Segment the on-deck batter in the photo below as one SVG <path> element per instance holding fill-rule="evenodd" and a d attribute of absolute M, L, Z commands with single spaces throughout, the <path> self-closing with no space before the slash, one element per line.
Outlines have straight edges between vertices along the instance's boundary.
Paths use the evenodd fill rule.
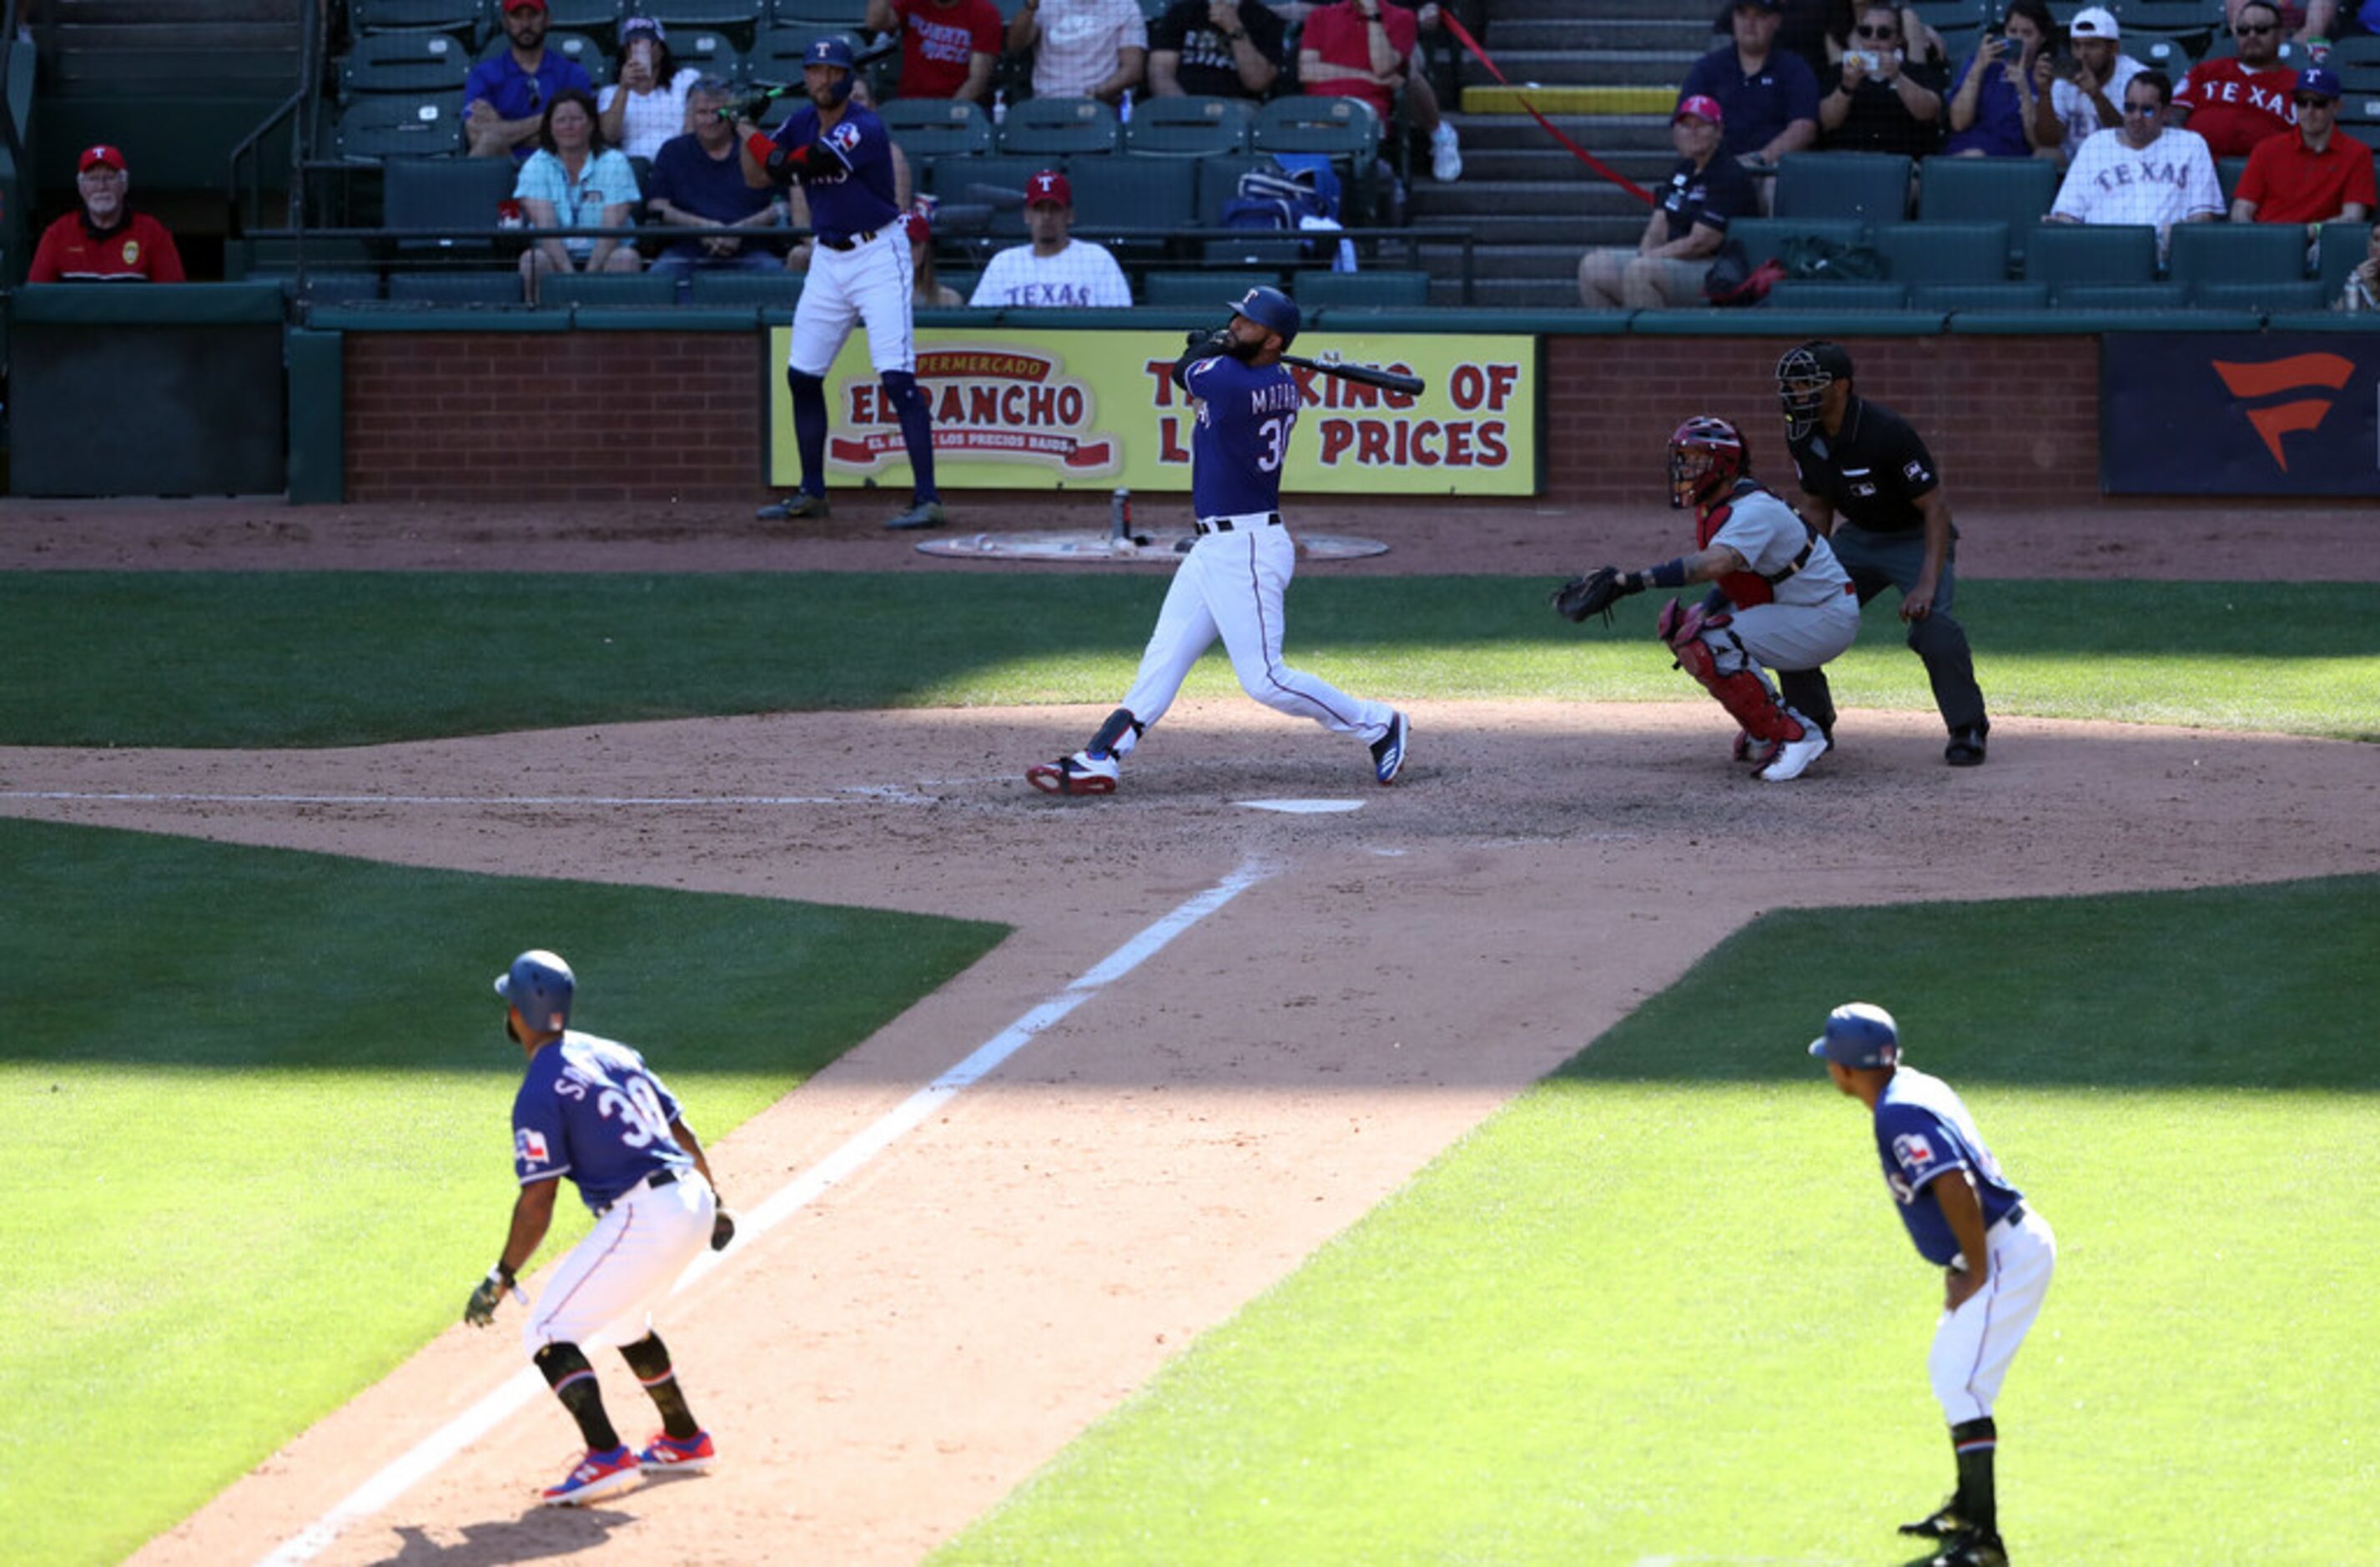
<path fill-rule="evenodd" d="M 1302 402 L 1299 383 L 1279 361 L 1298 333 L 1302 319 L 1296 303 L 1278 289 L 1258 286 L 1235 302 L 1228 327 L 1193 342 L 1174 365 L 1173 379 L 1193 399 L 1193 498 L 1198 537 L 1172 579 L 1130 692 L 1081 752 L 1027 769 L 1028 782 L 1048 793 L 1102 796 L 1115 791 L 1122 759 L 1169 709 L 1194 662 L 1220 637 L 1244 690 L 1269 708 L 1367 741 L 1378 783 L 1393 784 L 1404 761 L 1409 723 L 1403 714 L 1380 702 L 1357 698 L 1282 662 L 1282 600 L 1295 567 L 1295 547 L 1278 512 L 1281 470 Z"/>
<path fill-rule="evenodd" d="M 762 520 L 826 517 L 828 511 L 824 453 L 830 422 L 823 381 L 856 322 L 863 323 L 886 404 L 895 411 L 916 484 L 912 505 L 885 524 L 892 528 L 923 528 L 948 521 L 935 483 L 930 409 L 914 374 L 913 264 L 903 209 L 897 200 L 892 143 L 883 124 L 869 109 L 850 101 L 856 70 L 848 43 L 838 36 L 813 42 L 805 57 L 804 79 L 808 100 L 769 135 L 747 121 L 739 124 L 746 181 L 757 188 L 800 181 L 816 242 L 808 273 L 795 310 L 787 372 L 801 472 L 798 492 L 757 513 Z"/>
<path fill-rule="evenodd" d="M 706 1245 L 722 1249 L 735 1234 L 733 1218 L 717 1201 L 705 1153 L 669 1090 L 632 1048 L 568 1028 L 576 976 L 550 951 L 523 952 L 494 984 L 507 1002 L 505 1031 L 526 1052 L 528 1063 L 513 1111 L 515 1159 L 520 1187 L 504 1252 L 466 1305 L 465 1321 L 484 1328 L 548 1232 L 562 1176 L 574 1182 L 599 1222 L 561 1263 L 522 1328 L 524 1346 L 587 1439 L 587 1456 L 540 1498 L 549 1505 L 577 1505 L 631 1486 L 645 1471 L 693 1473 L 710 1465 L 714 1443 L 693 1417 L 676 1381 L 668 1349 L 651 1328 L 650 1312 Z M 643 1332 L 620 1351 L 661 1412 L 664 1427 L 640 1453 L 623 1443 L 610 1421 L 584 1347 L 639 1327 Z"/>

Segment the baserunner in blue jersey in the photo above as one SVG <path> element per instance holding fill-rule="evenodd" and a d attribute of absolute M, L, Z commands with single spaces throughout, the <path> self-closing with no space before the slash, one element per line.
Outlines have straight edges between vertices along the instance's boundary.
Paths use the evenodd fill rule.
<path fill-rule="evenodd" d="M 1870 1107 L 1885 1180 L 1914 1246 L 1926 1260 L 1945 1269 L 1944 1305 L 1929 1356 L 1929 1377 L 1950 1429 L 1957 1466 L 1957 1489 L 1944 1506 L 1924 1520 L 1900 1526 L 1903 1534 L 1943 1540 L 1933 1567 L 2004 1567 L 2008 1558 L 1998 1532 L 1994 1472 L 1997 1434 L 1993 1407 L 2009 1366 L 2041 1309 L 2055 1268 L 2056 1237 L 2006 1177 L 1960 1097 L 1944 1081 L 1901 1063 L 1897 1024 L 1888 1012 L 1868 1002 L 1838 1006 L 1808 1051 L 1825 1061 L 1835 1087 Z"/>

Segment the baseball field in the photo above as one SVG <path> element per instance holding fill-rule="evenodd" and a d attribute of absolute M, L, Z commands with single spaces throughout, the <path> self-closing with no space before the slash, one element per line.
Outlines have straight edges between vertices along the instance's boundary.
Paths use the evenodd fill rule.
<path fill-rule="evenodd" d="M 1841 1000 L 1890 1006 L 1917 1063 L 1956 1084 L 2061 1247 L 2058 1280 L 2000 1403 L 2003 1533 L 2027 1561 L 2380 1561 L 2380 1352 L 2364 1328 L 2380 1055 L 2358 999 L 2380 969 L 2380 560 L 2346 519 L 1963 516 L 1961 605 L 1996 721 L 1987 767 L 1949 771 L 1921 672 L 1879 605 L 1836 674 L 1843 746 L 1795 785 L 1758 787 L 1725 760 L 1730 727 L 1650 641 L 1651 604 L 1582 631 L 1544 609 L 1545 588 L 1583 565 L 1670 553 L 1670 515 L 1308 508 L 1318 529 L 1377 533 L 1389 555 L 1306 571 L 1289 599 L 1291 660 L 1414 714 L 1413 760 L 1394 790 L 1372 787 L 1361 748 L 1256 709 L 1210 659 L 1109 801 L 1038 796 L 1022 770 L 1080 743 L 1123 686 L 1165 583 L 1162 564 L 1076 571 L 929 561 L 859 522 L 793 539 L 722 516 L 511 517 L 195 504 L 20 507 L 0 538 L 0 1133 L 35 1194 L 1 1219 L 0 1537 L 31 1561 L 1907 1561 L 1891 1525 L 1938 1502 L 1951 1465 L 1923 1366 L 1939 1288 L 1892 1218 L 1861 1108 L 1835 1094 L 1802 1047 Z M 575 1432 L 523 1365 L 513 1306 L 484 1334 L 456 1321 L 504 1232 L 516 1050 L 502 1040 L 489 978 L 524 946 L 559 949 L 580 973 L 579 1026 L 637 1043 L 683 1098 L 746 1229 L 660 1316 L 721 1465 L 570 1512 L 530 1505 L 575 1454 Z M 595 1356 L 622 1433 L 641 1438 L 650 1409 L 613 1354 Z M 1046 508 L 1011 503 L 967 526 L 1049 526 Z M 2155 567 L 2106 581 L 2107 546 Z"/>

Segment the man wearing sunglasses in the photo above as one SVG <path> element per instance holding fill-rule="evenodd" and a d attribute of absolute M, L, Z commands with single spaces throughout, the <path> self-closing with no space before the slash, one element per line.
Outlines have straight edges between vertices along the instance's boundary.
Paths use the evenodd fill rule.
<path fill-rule="evenodd" d="M 2155 225 L 2162 254 L 2174 223 L 2213 221 L 2224 215 L 2219 183 L 2205 140 L 2195 133 L 2165 125 L 2170 84 L 2164 72 L 2152 68 L 2136 74 L 2124 89 L 2123 127 L 2094 134 L 2076 155 L 2047 218 L 2050 222 Z"/>
<path fill-rule="evenodd" d="M 2174 126 L 2184 126 L 2204 139 L 2213 157 L 2247 157 L 2263 140 L 2294 129 L 2297 121 L 2291 97 L 2296 74 L 2278 58 L 2283 25 L 2281 13 L 2272 0 L 2242 0 L 2231 29 L 2238 44 L 2238 55 L 2205 59 L 2192 67 L 2172 97 L 2169 116 Z"/>
<path fill-rule="evenodd" d="M 2337 0 L 2280 0 L 2283 34 L 2306 46 L 2341 35 Z M 2224 25 L 2227 32 L 2236 21 L 2238 13 L 2246 0 L 2226 0 Z M 2350 13 L 2359 8 L 2350 3 Z M 2343 30 L 2354 31 L 2351 25 Z"/>
<path fill-rule="evenodd" d="M 2365 222 L 2380 201 L 2375 193 L 2373 154 L 2369 148 L 2337 129 L 2337 104 L 2342 90 L 2338 77 L 2325 67 L 2310 67 L 2298 74 L 2294 100 L 2299 121 L 2295 134 L 2266 139 L 2252 154 L 2236 190 L 2230 213 L 2231 221 L 2305 224 L 2310 245 L 2315 241 L 2324 222 Z"/>

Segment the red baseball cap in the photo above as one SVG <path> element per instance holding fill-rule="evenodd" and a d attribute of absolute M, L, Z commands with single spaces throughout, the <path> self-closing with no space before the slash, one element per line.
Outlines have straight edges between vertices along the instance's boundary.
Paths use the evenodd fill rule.
<path fill-rule="evenodd" d="M 89 172 L 93 166 L 103 164 L 121 173 L 127 171 L 127 163 L 124 155 L 118 148 L 108 144 L 96 144 L 85 150 L 79 156 L 78 163 L 78 174 Z"/>
<path fill-rule="evenodd" d="M 518 10 L 530 10 L 545 14 L 549 9 L 547 0 L 504 0 L 503 9 L 506 14 Z"/>
<path fill-rule="evenodd" d="M 1052 170 L 1042 170 L 1031 176 L 1027 183 L 1026 203 L 1027 207 L 1044 204 L 1050 204 L 1072 207 L 1071 184 L 1063 175 Z"/>
<path fill-rule="evenodd" d="M 1687 97 L 1681 101 L 1673 113 L 1672 123 L 1689 115 L 1697 117 L 1714 126 L 1724 126 L 1722 106 L 1712 97 L 1698 94 Z"/>

